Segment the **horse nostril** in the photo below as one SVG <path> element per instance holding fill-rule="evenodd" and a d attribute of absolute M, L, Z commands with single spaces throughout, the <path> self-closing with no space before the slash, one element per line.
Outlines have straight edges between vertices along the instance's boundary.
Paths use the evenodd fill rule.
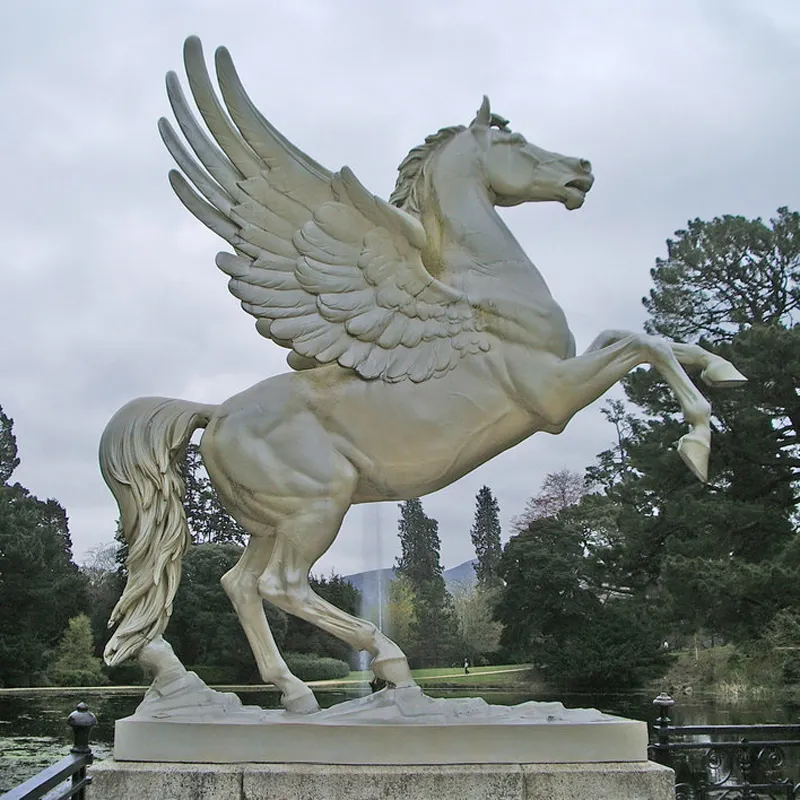
<path fill-rule="evenodd" d="M 580 159 L 579 163 L 582 170 L 587 173 L 591 172 L 592 167 L 591 162 L 585 159 Z"/>

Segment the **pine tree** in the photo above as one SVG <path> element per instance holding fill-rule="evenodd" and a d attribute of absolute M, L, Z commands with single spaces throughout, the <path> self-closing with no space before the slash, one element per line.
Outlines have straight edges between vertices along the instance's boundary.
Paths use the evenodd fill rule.
<path fill-rule="evenodd" d="M 13 419 L 9 418 L 3 411 L 2 407 L 0 407 L 0 484 L 4 484 L 8 482 L 15 469 L 20 464 L 17 452 L 16 440 L 13 431 Z"/>
<path fill-rule="evenodd" d="M 609 555 L 628 587 L 639 593 L 660 594 L 672 609 L 676 630 L 690 634 L 702 629 L 733 641 L 751 641 L 763 635 L 775 613 L 800 608 L 800 543 L 796 522 L 797 487 L 800 476 L 800 327 L 796 324 L 800 307 L 800 214 L 782 208 L 770 223 L 731 216 L 692 222 L 667 242 L 668 254 L 652 271 L 654 287 L 643 301 L 652 318 L 645 324 L 648 331 L 699 344 L 731 360 L 750 380 L 738 389 L 711 389 L 696 381 L 711 402 L 713 438 L 708 485 L 699 484 L 675 455 L 674 444 L 687 428 L 676 399 L 655 371 L 636 370 L 625 382 L 627 397 L 640 409 L 637 418 L 617 407 L 607 416 L 623 433 L 619 446 L 602 454 L 590 477 L 615 507 L 620 537 Z"/>
<path fill-rule="evenodd" d="M 484 587 L 496 586 L 499 582 L 498 567 L 502 553 L 501 540 L 501 529 L 499 515 L 499 505 L 488 486 L 482 486 L 476 497 L 476 507 L 474 521 L 470 534 L 477 558 L 477 563 L 475 570 L 479 584 Z"/>
<path fill-rule="evenodd" d="M 91 622 L 88 616 L 81 614 L 69 620 L 68 628 L 57 648 L 54 661 L 48 670 L 48 677 L 54 684 L 62 686 L 95 686 L 108 684 L 108 680 L 102 671 L 100 658 L 95 658 Z"/>
<path fill-rule="evenodd" d="M 401 544 L 401 555 L 397 562 L 396 569 L 398 575 L 407 580 L 413 592 L 415 619 L 412 626 L 414 645 L 409 655 L 415 666 L 428 666 L 444 664 L 457 657 L 457 639 L 452 600 L 447 592 L 440 560 L 440 543 L 437 521 L 426 516 L 419 499 L 415 498 L 400 504 L 399 532 Z"/>
<path fill-rule="evenodd" d="M 183 475 L 186 487 L 184 499 L 188 523 L 195 544 L 213 543 L 218 544 L 235 544 L 243 546 L 247 543 L 249 536 L 246 530 L 234 520 L 222 505 L 216 491 L 207 474 L 202 462 L 198 445 L 189 443 L 183 465 Z"/>
<path fill-rule="evenodd" d="M 47 654 L 57 643 L 66 628 L 69 619 L 86 608 L 86 580 L 72 560 L 71 542 L 66 512 L 56 500 L 41 501 L 18 483 L 8 484 L 10 477 L 19 462 L 11 419 L 0 412 L 0 543 L 0 686 L 29 686 L 39 682 L 46 667 Z"/>

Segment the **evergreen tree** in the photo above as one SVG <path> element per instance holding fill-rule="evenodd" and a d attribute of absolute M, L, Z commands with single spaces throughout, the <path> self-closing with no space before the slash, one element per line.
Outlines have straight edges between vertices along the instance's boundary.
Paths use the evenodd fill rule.
<path fill-rule="evenodd" d="M 16 441 L 13 431 L 13 419 L 9 418 L 3 411 L 2 407 L 0 407 L 0 484 L 7 484 L 14 471 L 19 464 Z"/>
<path fill-rule="evenodd" d="M 43 680 L 48 652 L 56 645 L 71 618 L 86 609 L 86 581 L 72 560 L 71 542 L 66 511 L 54 500 L 41 501 L 18 483 L 9 484 L 9 480 L 19 462 L 12 422 L 0 409 L 0 565 L 0 686 L 29 686 Z"/>
<path fill-rule="evenodd" d="M 314 654 L 318 656 L 338 659 L 356 667 L 358 659 L 357 652 L 348 644 L 342 640 L 299 618 L 290 615 L 287 620 L 286 634 L 283 647 L 286 652 L 305 653 Z M 310 576 L 310 587 L 325 600 L 352 615 L 359 615 L 362 595 L 356 587 L 340 575 L 333 573 L 327 577 Z"/>
<path fill-rule="evenodd" d="M 198 544 L 190 548 L 184 557 L 181 583 L 176 596 L 172 616 L 165 635 L 183 662 L 191 666 L 217 667 L 222 681 L 229 682 L 259 682 L 257 667 L 253 655 L 232 605 L 220 583 L 220 578 L 237 563 L 242 554 L 242 548 L 235 544 Z M 281 646 L 286 632 L 286 614 L 264 601 L 265 612 L 276 643 Z"/>
<path fill-rule="evenodd" d="M 87 615 L 83 614 L 69 620 L 68 629 L 59 643 L 55 653 L 55 658 L 48 670 L 48 677 L 51 682 L 60 686 L 96 686 L 108 684 L 108 679 L 102 671 L 101 659 L 94 657 L 94 650 L 91 621 Z"/>
<path fill-rule="evenodd" d="M 425 516 L 420 499 L 415 498 L 400 504 L 399 532 L 401 544 L 401 555 L 397 562 L 396 569 L 398 576 L 407 580 L 413 593 L 415 618 L 412 626 L 414 644 L 408 656 L 416 666 L 431 666 L 444 664 L 460 656 L 457 652 L 458 646 L 452 600 L 447 592 L 440 560 L 440 543 L 437 520 Z"/>
<path fill-rule="evenodd" d="M 107 625 L 110 615 L 120 596 L 124 587 L 124 579 L 120 574 L 117 560 L 119 548 L 116 542 L 98 546 L 89 551 L 86 560 L 80 569 L 87 580 L 87 592 L 89 603 L 89 613 L 96 656 L 101 656 L 106 643 L 112 634 Z"/>
<path fill-rule="evenodd" d="M 613 591 L 605 583 L 605 538 L 595 499 L 590 496 L 555 516 L 532 520 L 527 529 L 513 536 L 506 545 L 501 562 L 501 574 L 505 581 L 496 614 L 504 626 L 500 642 L 508 656 L 518 661 L 530 661 L 551 685 L 570 690 L 604 690 L 636 687 L 666 670 L 668 658 L 662 649 L 663 615 L 656 602 L 645 594 Z"/>
<path fill-rule="evenodd" d="M 643 302 L 651 316 L 646 325 L 648 331 L 681 341 L 705 340 L 714 344 L 731 341 L 736 334 L 753 327 L 792 327 L 800 309 L 800 214 L 782 206 L 767 226 L 761 219 L 749 220 L 740 216 L 725 215 L 707 222 L 696 219 L 689 222 L 686 229 L 677 231 L 674 239 L 667 240 L 667 259 L 656 259 L 656 267 L 650 272 L 655 286 Z"/>
<path fill-rule="evenodd" d="M 182 471 L 186 487 L 184 501 L 189 526 L 194 543 L 236 544 L 242 546 L 247 543 L 249 535 L 241 525 L 233 519 L 221 503 L 216 491 L 207 474 L 202 462 L 198 445 L 190 443 L 187 448 Z"/>
<path fill-rule="evenodd" d="M 707 222 L 695 220 L 668 242 L 668 256 L 652 272 L 654 287 L 644 302 L 651 315 L 647 330 L 703 345 L 732 361 L 751 380 L 737 390 L 715 390 L 699 385 L 713 403 L 713 438 L 709 485 L 701 486 L 674 454 L 674 444 L 686 428 L 676 400 L 654 371 L 636 371 L 625 381 L 627 396 L 641 410 L 638 417 L 616 408 L 610 419 L 625 431 L 625 443 L 603 453 L 591 476 L 616 509 L 620 536 L 612 559 L 636 591 L 659 594 L 671 608 L 676 627 L 684 632 L 709 631 L 734 641 L 751 641 L 764 635 L 774 614 L 800 607 L 800 544 L 796 524 L 800 406 L 800 328 L 796 324 L 800 292 L 800 215 L 782 208 L 770 223 L 727 216 Z"/>
<path fill-rule="evenodd" d="M 502 554 L 501 537 L 501 529 L 499 515 L 499 505 L 488 486 L 482 486 L 476 497 L 476 508 L 474 521 L 470 534 L 477 558 L 477 563 L 475 570 L 479 584 L 484 587 L 496 586 L 499 580 L 498 571 L 499 560 Z"/>

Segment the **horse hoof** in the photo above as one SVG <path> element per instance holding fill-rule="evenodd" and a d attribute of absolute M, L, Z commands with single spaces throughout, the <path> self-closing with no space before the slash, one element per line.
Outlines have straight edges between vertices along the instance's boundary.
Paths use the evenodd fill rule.
<path fill-rule="evenodd" d="M 403 656 L 398 657 L 384 658 L 375 658 L 370 665 L 374 675 L 397 687 L 403 687 L 415 685 L 415 681 L 412 678 L 407 659 Z"/>
<path fill-rule="evenodd" d="M 281 694 L 281 703 L 286 710 L 293 713 L 306 714 L 312 713 L 321 710 L 312 691 L 307 689 L 307 691 L 290 697 L 285 694 Z"/>
<path fill-rule="evenodd" d="M 710 450 L 709 444 L 691 433 L 685 435 L 679 440 L 677 448 L 679 454 L 684 462 L 698 479 L 703 483 L 707 482 L 708 476 L 708 465 Z"/>
<path fill-rule="evenodd" d="M 748 379 L 729 362 L 723 359 L 714 360 L 714 361 L 701 372 L 701 378 L 709 387 L 724 388 L 729 388 L 739 386 L 747 383 Z"/>

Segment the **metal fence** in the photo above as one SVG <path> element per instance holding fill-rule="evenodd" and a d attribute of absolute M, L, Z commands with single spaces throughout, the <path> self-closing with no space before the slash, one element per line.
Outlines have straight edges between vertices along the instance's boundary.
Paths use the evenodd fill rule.
<path fill-rule="evenodd" d="M 87 775 L 87 768 L 93 761 L 93 754 L 89 743 L 91 732 L 97 722 L 95 715 L 89 711 L 86 703 L 80 703 L 75 711 L 71 713 L 67 721 L 73 730 L 74 742 L 69 755 L 56 764 L 47 768 L 14 789 L 0 796 L 0 800 L 36 800 L 47 795 L 47 800 L 65 800 L 70 797 L 79 800 L 86 800 L 86 787 L 91 783 L 91 777 Z"/>
<path fill-rule="evenodd" d="M 676 800 L 755 800 L 760 797 L 776 800 L 800 800 L 800 785 L 784 775 L 787 748 L 795 748 L 800 759 L 800 725 L 708 725 L 672 726 L 668 714 L 675 701 L 663 693 L 652 702 L 659 708 L 659 716 L 653 726 L 649 753 L 652 760 L 674 769 L 676 773 Z"/>

